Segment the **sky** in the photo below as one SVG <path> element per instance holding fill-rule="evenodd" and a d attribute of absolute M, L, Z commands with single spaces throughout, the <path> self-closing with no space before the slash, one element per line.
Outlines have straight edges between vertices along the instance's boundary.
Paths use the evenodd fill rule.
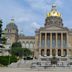
<path fill-rule="evenodd" d="M 15 19 L 15 23 L 18 27 L 19 31 L 19 33 L 26 35 L 35 35 L 35 30 L 39 28 L 44 26 L 45 20 L 46 17 L 48 13 L 51 9 L 52 4 L 55 3 L 57 6 L 58 11 L 62 14 L 62 16 L 63 22 L 65 27 L 72 28 L 72 0 L 0 0 L 0 19 L 4 20 L 3 21 L 3 29 L 5 29 L 6 25 L 7 25 L 13 17 Z"/>

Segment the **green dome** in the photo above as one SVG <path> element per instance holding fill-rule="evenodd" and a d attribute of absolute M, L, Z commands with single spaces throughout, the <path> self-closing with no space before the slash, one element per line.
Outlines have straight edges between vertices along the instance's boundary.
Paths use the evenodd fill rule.
<path fill-rule="evenodd" d="M 6 29 L 13 29 L 18 30 L 18 29 L 15 23 L 14 24 L 14 19 L 11 19 L 11 21 L 6 27 Z"/>

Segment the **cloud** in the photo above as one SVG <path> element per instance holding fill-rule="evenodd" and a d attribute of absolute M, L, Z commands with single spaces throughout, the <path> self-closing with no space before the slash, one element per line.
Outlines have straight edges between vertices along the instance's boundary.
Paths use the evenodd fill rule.
<path fill-rule="evenodd" d="M 32 24 L 34 21 L 38 21 L 40 17 L 38 16 L 37 15 L 37 14 L 32 11 L 29 7 L 27 8 L 20 6 L 16 1 L 12 0 L 5 0 L 7 1 L 4 0 L 0 1 L 0 8 L 1 12 L 0 10 L 0 16 L 3 20 L 3 30 L 8 23 L 9 23 L 11 18 L 13 17 L 15 20 L 15 22 L 21 32 L 21 30 L 27 35 L 31 34 L 29 33 L 34 33 L 34 29 L 33 31 L 34 28 L 32 28 Z"/>
<path fill-rule="evenodd" d="M 32 25 L 33 28 L 38 29 L 42 26 L 40 25 L 35 22 L 33 22 Z"/>
<path fill-rule="evenodd" d="M 15 20 L 17 27 L 18 25 L 19 30 L 20 31 L 18 32 L 23 31 L 24 34 L 29 35 L 34 35 L 34 33 L 35 29 L 41 27 L 44 23 L 44 21 L 48 11 L 52 8 L 51 7 L 52 0 L 0 0 L 0 17 L 2 18 L 4 23 L 3 24 L 4 29 L 7 24 L 7 22 L 8 24 L 11 17 L 12 19 L 12 16 Z M 56 0 L 57 5 L 61 6 L 63 4 L 61 0 Z"/>
<path fill-rule="evenodd" d="M 16 22 L 21 23 L 19 22 L 29 21 L 29 19 L 28 18 L 20 17 L 21 18 L 18 18 L 17 17 Z"/>

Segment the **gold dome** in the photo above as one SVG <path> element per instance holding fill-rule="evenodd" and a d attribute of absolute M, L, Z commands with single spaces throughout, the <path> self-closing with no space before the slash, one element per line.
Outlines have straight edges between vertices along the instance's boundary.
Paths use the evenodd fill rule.
<path fill-rule="evenodd" d="M 52 16 L 61 17 L 61 15 L 58 11 L 57 13 L 56 6 L 57 5 L 53 4 L 52 7 L 51 11 L 49 12 L 47 16 L 49 17 Z"/>

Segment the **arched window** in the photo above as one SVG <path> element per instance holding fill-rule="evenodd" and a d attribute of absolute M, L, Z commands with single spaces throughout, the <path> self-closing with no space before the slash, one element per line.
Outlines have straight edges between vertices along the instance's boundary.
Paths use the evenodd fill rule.
<path fill-rule="evenodd" d="M 34 43 L 30 42 L 30 48 L 33 48 L 33 44 Z"/>
<path fill-rule="evenodd" d="M 29 43 L 27 41 L 26 46 L 26 48 L 29 48 Z"/>
<path fill-rule="evenodd" d="M 25 48 L 25 42 L 23 42 L 22 45 L 23 48 Z"/>

